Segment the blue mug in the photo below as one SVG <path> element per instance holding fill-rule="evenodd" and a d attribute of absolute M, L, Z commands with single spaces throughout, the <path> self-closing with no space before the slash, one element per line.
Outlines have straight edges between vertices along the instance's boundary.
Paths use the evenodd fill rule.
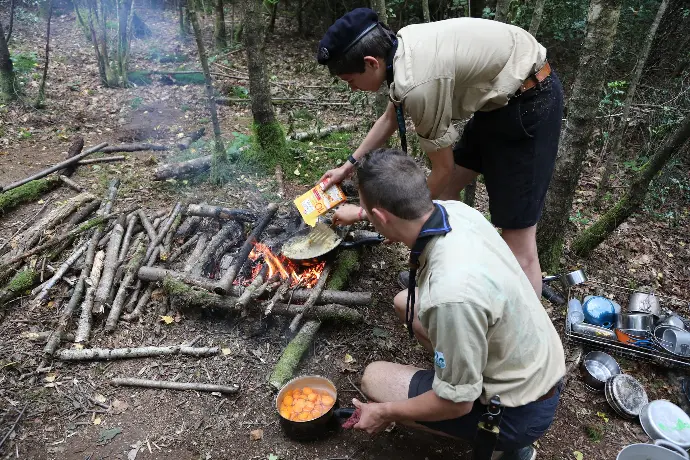
<path fill-rule="evenodd" d="M 587 299 L 583 305 L 583 311 L 585 319 L 585 322 L 605 328 L 611 328 L 615 321 L 615 307 L 612 301 L 606 297 L 598 296 L 592 296 Z"/>

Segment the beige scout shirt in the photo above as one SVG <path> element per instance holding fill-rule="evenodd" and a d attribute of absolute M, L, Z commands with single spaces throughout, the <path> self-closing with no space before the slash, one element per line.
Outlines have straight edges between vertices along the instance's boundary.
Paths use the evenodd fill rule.
<path fill-rule="evenodd" d="M 435 22 L 411 25 L 400 29 L 397 35 L 399 44 L 393 61 L 394 81 L 390 88 L 391 99 L 397 103 L 402 102 L 406 113 L 414 123 L 423 150 L 428 153 L 452 145 L 459 136 L 450 121 L 465 119 L 477 111 L 489 111 L 504 106 L 528 76 L 542 68 L 546 58 L 546 49 L 531 35 L 521 28 L 496 21 L 476 18 L 457 18 Z"/>
<path fill-rule="evenodd" d="M 452 232 L 431 240 L 420 257 L 419 286 L 419 319 L 424 327 L 435 350 L 435 376 L 432 388 L 439 397 L 456 402 L 469 402 L 480 398 L 483 403 L 497 393 L 506 407 L 516 407 L 535 401 L 549 391 L 565 375 L 565 358 L 560 338 L 522 269 L 506 243 L 482 214 L 459 201 L 438 201 L 446 208 Z"/>

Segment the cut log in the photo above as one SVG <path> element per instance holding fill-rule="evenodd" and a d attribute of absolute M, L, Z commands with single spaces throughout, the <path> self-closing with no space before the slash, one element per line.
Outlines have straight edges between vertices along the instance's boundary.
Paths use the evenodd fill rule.
<path fill-rule="evenodd" d="M 239 392 L 239 385 L 230 386 L 196 383 L 188 383 L 172 381 L 165 381 L 151 380 L 132 378 L 115 378 L 111 380 L 111 384 L 118 386 L 127 386 L 159 389 L 186 390 L 210 392 L 217 392 L 225 394 L 233 394 Z"/>
<path fill-rule="evenodd" d="M 130 314 L 126 314 L 122 316 L 122 319 L 126 321 L 130 321 L 140 317 L 143 314 L 144 308 L 147 304 L 152 294 L 153 288 L 152 286 L 148 286 L 144 291 L 141 297 L 138 301 L 135 308 Z"/>
<path fill-rule="evenodd" d="M 144 143 L 139 143 L 137 144 L 130 144 L 110 145 L 101 149 L 101 152 L 105 153 L 128 152 L 132 152 L 149 150 L 156 151 L 165 151 L 169 149 L 167 146 L 154 144 Z"/>
<path fill-rule="evenodd" d="M 155 229 L 146 215 L 143 209 L 139 209 L 137 212 L 143 226 L 149 238 L 150 243 L 156 239 L 157 233 Z"/>
<path fill-rule="evenodd" d="M 138 214 L 134 214 L 128 221 L 126 230 L 123 239 L 118 258 L 118 262 L 122 263 L 125 259 L 129 250 L 130 245 L 131 241 L 138 218 Z"/>
<path fill-rule="evenodd" d="M 2 187 L 0 187 L 0 191 L 4 192 L 23 185 L 34 180 L 39 179 L 59 170 L 76 163 L 88 155 L 98 151 L 108 145 L 107 143 L 102 143 L 83 152 L 59 163 L 51 167 L 37 173 L 29 177 Z"/>
<path fill-rule="evenodd" d="M 287 292 L 292 281 L 292 277 L 288 275 L 288 278 L 283 281 L 273 296 L 269 301 L 265 303 L 264 308 L 264 314 L 267 316 L 271 315 L 273 308 L 275 304 L 284 300 L 284 297 Z"/>
<path fill-rule="evenodd" d="M 214 280 L 202 277 L 195 276 L 188 273 L 183 273 L 156 267 L 140 267 L 138 274 L 139 280 L 151 282 L 162 281 L 167 277 L 168 277 L 181 281 L 186 284 L 200 287 L 211 292 L 216 285 Z"/>
<path fill-rule="evenodd" d="M 124 303 L 127 292 L 135 279 L 138 271 L 144 261 L 144 256 L 145 246 L 143 242 L 140 238 L 135 247 L 137 248 L 134 255 L 128 264 L 125 276 L 119 287 L 106 321 L 105 328 L 105 332 L 112 332 L 117 325 Z"/>
<path fill-rule="evenodd" d="M 55 178 L 47 178 L 33 181 L 20 186 L 15 189 L 4 192 L 0 194 L 0 214 L 3 214 L 23 204 L 37 199 L 42 195 L 58 187 L 61 182 Z"/>
<path fill-rule="evenodd" d="M 3 305 L 21 295 L 38 284 L 40 278 L 38 272 L 32 269 L 26 269 L 16 273 L 6 286 L 0 292 L 0 305 Z"/>
<path fill-rule="evenodd" d="M 154 172 L 154 180 L 165 180 L 173 178 L 182 177 L 194 174 L 195 175 L 208 171 L 211 166 L 212 156 L 210 155 L 182 162 L 163 165 L 156 168 Z"/>
<path fill-rule="evenodd" d="M 167 262 L 170 263 L 174 261 L 181 255 L 190 247 L 195 244 L 196 244 L 199 239 L 199 234 L 195 234 L 186 242 L 177 249 L 168 257 Z"/>
<path fill-rule="evenodd" d="M 94 306 L 92 312 L 97 315 L 104 313 L 106 304 L 112 287 L 116 271 L 119 265 L 118 259 L 119 251 L 124 231 L 125 215 L 121 214 L 118 219 L 112 232 L 109 240 L 104 263 L 103 273 L 94 296 Z"/>
<path fill-rule="evenodd" d="M 310 320 L 305 323 L 297 334 L 285 348 L 269 379 L 269 383 L 274 389 L 278 390 L 291 379 L 303 355 L 310 346 L 314 338 L 320 327 L 321 322 L 317 320 Z"/>
<path fill-rule="evenodd" d="M 255 242 L 259 241 L 260 236 L 275 214 L 278 208 L 277 203 L 270 203 L 261 221 L 257 223 L 242 247 L 239 252 L 235 263 L 218 282 L 215 292 L 219 294 L 229 293 L 237 275 L 241 269 L 253 247 Z"/>
<path fill-rule="evenodd" d="M 87 204 L 83 205 L 75 212 L 70 217 L 65 224 L 65 228 L 71 228 L 81 223 L 100 207 L 101 203 L 97 200 L 93 200 Z"/>
<path fill-rule="evenodd" d="M 333 133 L 348 131 L 354 131 L 358 129 L 358 125 L 354 124 L 344 124 L 340 125 L 333 125 L 319 129 L 303 132 L 298 132 L 293 134 L 289 136 L 289 139 L 300 141 L 323 138 Z"/>
<path fill-rule="evenodd" d="M 174 355 L 186 355 L 198 357 L 203 357 L 217 355 L 219 352 L 219 347 L 191 347 L 177 346 L 126 348 L 104 349 L 99 348 L 62 350 L 57 354 L 58 359 L 65 361 L 74 361 L 107 360 L 137 358 L 152 357 Z"/>
<path fill-rule="evenodd" d="M 199 139 L 203 136 L 205 132 L 205 128 L 203 127 L 199 129 L 190 133 L 185 136 L 177 143 L 177 147 L 181 150 L 185 150 L 189 148 L 192 143 Z"/>
<path fill-rule="evenodd" d="M 70 333 L 64 333 L 56 337 L 56 331 L 43 331 L 41 332 L 23 332 L 20 338 L 29 340 L 33 342 L 40 343 L 47 343 L 55 337 L 58 343 L 62 341 L 70 342 L 74 340 L 74 335 Z"/>
<path fill-rule="evenodd" d="M 175 238 L 183 238 L 188 234 L 196 232 L 197 229 L 201 220 L 201 216 L 190 216 L 188 215 L 178 228 L 175 234 Z"/>
<path fill-rule="evenodd" d="M 178 214 L 175 218 L 172 225 L 169 230 L 165 236 L 162 246 L 160 257 L 161 260 L 166 261 L 170 258 L 174 237 L 182 221 L 182 214 Z"/>
<path fill-rule="evenodd" d="M 181 212 L 182 206 L 181 202 L 177 202 L 169 217 L 165 220 L 155 238 L 155 239 L 150 242 L 145 256 L 145 260 L 149 261 L 154 251 L 157 247 L 163 240 L 170 229 L 173 223 L 177 217 Z"/>
<path fill-rule="evenodd" d="M 190 272 L 194 267 L 197 263 L 208 241 L 208 236 L 205 234 L 201 234 L 194 249 L 187 260 L 183 268 L 183 272 Z"/>
<path fill-rule="evenodd" d="M 215 218 L 225 220 L 235 220 L 241 222 L 255 222 L 257 218 L 256 214 L 249 210 L 237 209 L 230 209 L 218 206 L 214 206 L 202 204 L 190 204 L 187 208 L 185 214 L 189 216 L 195 216 Z"/>
<path fill-rule="evenodd" d="M 76 164 L 80 166 L 100 163 L 106 163 L 123 161 L 127 158 L 124 156 L 111 156 L 107 157 L 103 157 L 84 160 L 80 161 Z"/>
<path fill-rule="evenodd" d="M 331 263 L 326 263 L 318 281 L 304 305 L 304 311 L 295 316 L 289 327 L 290 332 L 294 333 L 302 319 L 316 303 L 324 289 L 326 282 L 331 270 Z"/>
<path fill-rule="evenodd" d="M 67 153 L 67 158 L 71 158 L 81 153 L 83 149 L 84 145 L 84 140 L 81 136 L 77 136 L 70 146 Z M 72 165 L 60 172 L 66 176 L 71 176 L 76 170 L 76 165 Z"/>
<path fill-rule="evenodd" d="M 79 247 L 63 262 L 55 273 L 43 286 L 38 292 L 32 291 L 32 294 L 37 296 L 34 300 L 34 306 L 40 306 L 45 304 L 48 300 L 50 291 L 60 279 L 64 276 L 67 271 L 82 255 L 86 250 L 88 246 L 88 243 L 84 243 Z"/>
<path fill-rule="evenodd" d="M 99 283 L 105 258 L 105 251 L 100 251 L 94 255 L 91 266 L 85 265 L 88 275 L 85 279 L 86 287 L 86 292 L 83 300 L 81 304 L 81 311 L 77 329 L 74 340 L 76 344 L 81 344 L 89 341 L 92 324 L 92 313 L 95 291 Z"/>
<path fill-rule="evenodd" d="M 235 308 L 244 310 L 247 306 L 250 300 L 254 299 L 256 296 L 255 294 L 264 283 L 268 270 L 268 265 L 264 264 L 260 271 L 248 287 L 244 291 L 235 304 Z"/>
<path fill-rule="evenodd" d="M 84 187 L 83 187 L 68 177 L 64 175 L 59 175 L 59 179 L 68 186 L 73 189 L 79 192 L 83 192 L 85 191 Z"/>
<path fill-rule="evenodd" d="M 363 317 L 360 312 L 352 308 L 337 304 L 314 305 L 307 312 L 303 305 L 299 305 L 280 303 L 276 303 L 273 307 L 272 314 L 283 316 L 295 316 L 303 313 L 303 318 L 308 320 L 315 319 L 324 322 L 342 323 L 343 322 L 354 324 L 363 321 Z"/>
<path fill-rule="evenodd" d="M 204 268 L 209 262 L 213 260 L 217 250 L 223 245 L 234 246 L 239 242 L 242 236 L 242 226 L 238 223 L 234 221 L 230 221 L 225 223 L 217 233 L 213 237 L 207 245 L 197 261 L 190 271 L 191 274 L 199 276 L 202 274 Z"/>
<path fill-rule="evenodd" d="M 354 292 L 330 290 L 324 290 L 319 297 L 316 302 L 317 305 L 322 304 L 339 304 L 349 306 L 361 306 L 370 305 L 372 301 L 372 296 L 371 292 Z M 291 302 L 296 303 L 304 303 L 309 297 L 312 290 L 308 289 L 299 289 L 292 292 Z"/>
<path fill-rule="evenodd" d="M 86 284 L 86 273 L 88 270 L 85 266 L 82 271 L 79 279 L 69 302 L 62 313 L 55 331 L 51 332 L 43 351 L 45 356 L 53 356 L 60 343 L 61 340 L 66 340 L 70 341 L 74 340 L 74 337 L 70 338 L 65 337 L 65 334 L 67 327 L 71 320 L 77 305 L 81 305 L 81 300 L 83 296 Z"/>

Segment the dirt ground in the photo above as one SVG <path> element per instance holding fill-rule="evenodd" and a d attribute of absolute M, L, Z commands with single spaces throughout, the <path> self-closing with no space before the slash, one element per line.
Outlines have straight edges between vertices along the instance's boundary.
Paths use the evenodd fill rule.
<path fill-rule="evenodd" d="M 141 322 L 121 323 L 111 336 L 96 328 L 90 347 L 114 347 L 178 344 L 200 336 L 199 345 L 220 345 L 230 353 L 210 358 L 178 357 L 70 364 L 54 361 L 49 371 L 36 374 L 43 345 L 27 339 L 26 332 L 52 331 L 59 316 L 60 298 L 50 307 L 28 309 L 29 297 L 10 303 L 0 327 L 0 437 L 8 432 L 19 411 L 27 407 L 12 436 L 2 445 L 3 458 L 52 459 L 358 459 L 426 459 L 470 458 L 470 445 L 399 428 L 372 438 L 360 432 L 340 432 L 313 444 L 290 441 L 282 433 L 273 404 L 274 394 L 265 382 L 289 338 L 286 320 L 211 316 L 188 310 L 179 312 L 179 322 L 161 324 L 159 311 L 166 311 L 165 298 L 154 298 Z M 211 131 L 204 102 L 204 86 L 155 84 L 124 89 L 104 89 L 99 84 L 93 50 L 78 27 L 72 11 L 62 11 L 54 18 L 47 109 L 39 111 L 21 104 L 0 107 L 0 184 L 16 180 L 63 159 L 72 136 L 83 135 L 86 145 L 138 141 L 173 144 L 180 134 L 204 126 Z M 391 301 L 399 289 L 394 278 L 406 265 L 407 251 L 401 246 L 382 246 L 362 250 L 360 269 L 350 282 L 349 290 L 373 292 L 375 302 L 361 309 L 365 322 L 357 327 L 345 325 L 323 326 L 297 373 L 325 375 L 336 384 L 342 406 L 359 396 L 357 388 L 364 366 L 378 359 L 431 367 L 431 360 L 393 317 Z M 593 279 L 616 285 L 651 288 L 661 295 L 690 299 L 690 233 L 687 201 L 670 199 L 665 205 L 680 216 L 672 222 L 641 212 L 618 229 L 588 260 L 566 259 L 567 268 L 584 267 Z M 275 180 L 238 169 L 233 181 L 222 189 L 205 184 L 153 182 L 151 173 L 156 164 L 180 158 L 174 151 L 129 153 L 125 162 L 81 167 L 73 178 L 101 197 L 109 180 L 118 176 L 123 182 L 115 205 L 121 210 L 138 203 L 148 209 L 170 209 L 176 201 L 202 202 L 260 211 L 277 196 Z M 588 393 L 576 368 L 570 376 L 553 426 L 537 446 L 542 459 L 611 459 L 626 444 L 649 441 L 637 421 L 622 420 L 608 405 L 603 395 Z M 321 70 L 311 70 L 313 43 L 292 37 L 279 27 L 267 50 L 270 73 L 301 98 L 322 97 L 314 87 L 328 86 L 332 80 Z M 144 15 L 155 36 L 133 42 L 132 68 L 172 69 L 176 65 L 151 62 L 152 52 L 183 52 L 191 56 L 188 69 L 198 68 L 193 40 L 181 40 L 176 32 L 176 18 L 152 10 Z M 237 396 L 223 397 L 205 393 L 134 389 L 110 386 L 108 380 L 120 376 L 241 385 Z M 668 373 L 664 368 L 621 358 L 622 369 L 641 380 L 651 399 L 667 399 L 686 406 L 678 383 L 684 372 Z M 75 193 L 61 188 L 0 218 L 0 238 L 5 242 L 23 223 Z M 36 51 L 43 46 L 43 25 L 26 19 L 15 22 L 14 51 Z M 223 132 L 249 133 L 250 113 L 248 104 L 218 108 Z M 309 105 L 308 109 L 324 123 L 365 120 L 351 107 Z M 578 191 L 578 213 L 585 212 L 595 186 L 589 180 L 599 165 L 591 158 Z M 545 303 L 559 332 L 564 330 L 564 310 Z M 229 55 L 238 75 L 246 72 L 241 51 Z M 285 195 L 290 197 L 307 188 L 292 180 Z M 486 211 L 486 197 L 480 184 L 478 207 Z M 250 431 L 263 430 L 262 439 L 250 440 Z M 216 86 L 237 85 L 237 81 L 220 80 Z M 279 116 L 285 123 L 288 111 L 280 105 Z M 362 136 L 361 132 L 349 141 L 353 147 Z M 36 86 L 34 79 L 27 84 L 27 94 Z M 355 360 L 345 366 L 346 353 Z M 565 341 L 567 353 L 575 347 Z"/>

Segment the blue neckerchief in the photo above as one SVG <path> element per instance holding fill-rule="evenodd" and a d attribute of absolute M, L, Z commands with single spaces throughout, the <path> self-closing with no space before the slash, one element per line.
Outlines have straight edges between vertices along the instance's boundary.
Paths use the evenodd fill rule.
<path fill-rule="evenodd" d="M 416 279 L 417 270 L 419 267 L 419 258 L 426 246 L 435 236 L 448 234 L 452 229 L 448 220 L 447 212 L 443 206 L 434 202 L 434 210 L 422 227 L 418 236 L 411 250 L 409 262 L 410 271 L 406 309 L 406 322 L 410 336 L 414 336 L 412 327 L 414 316 Z"/>
<path fill-rule="evenodd" d="M 395 106 L 400 140 L 402 150 L 407 154 L 406 129 L 404 117 L 403 105 L 402 102 Z M 390 87 L 394 80 L 393 63 L 394 56 L 397 50 L 398 42 L 397 38 L 392 38 L 392 48 L 386 60 L 386 77 L 388 86 Z"/>

